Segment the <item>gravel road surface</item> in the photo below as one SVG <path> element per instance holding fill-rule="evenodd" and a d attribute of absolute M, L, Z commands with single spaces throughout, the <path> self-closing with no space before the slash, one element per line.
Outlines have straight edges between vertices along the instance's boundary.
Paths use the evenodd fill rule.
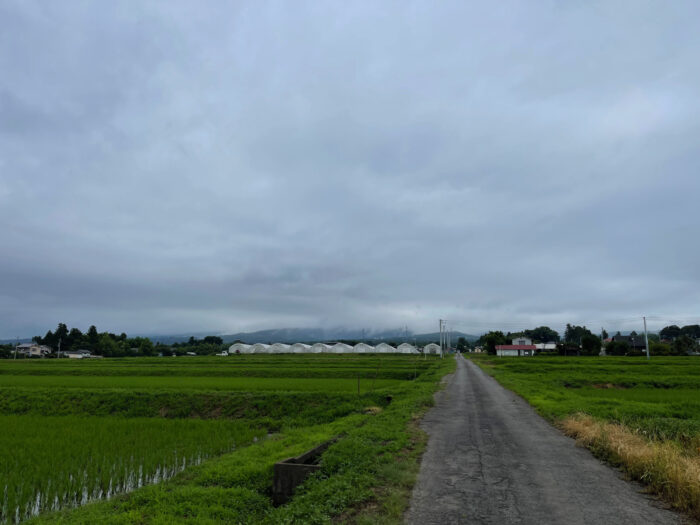
<path fill-rule="evenodd" d="M 421 425 L 430 436 L 406 519 L 407 524 L 616 524 L 675 524 L 688 522 L 653 498 L 642 494 L 640 486 L 624 480 L 618 471 L 602 463 L 546 422 L 521 398 L 505 389 L 471 362 L 458 355 L 456 372 L 436 398 L 436 406 L 429 411 Z"/>

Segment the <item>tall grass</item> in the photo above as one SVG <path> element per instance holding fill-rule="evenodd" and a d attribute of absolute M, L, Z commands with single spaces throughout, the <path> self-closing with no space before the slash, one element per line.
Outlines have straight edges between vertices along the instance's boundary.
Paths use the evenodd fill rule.
<path fill-rule="evenodd" d="M 700 520 L 700 450 L 689 454 L 672 441 L 662 441 L 651 440 L 632 431 L 623 425 L 600 421 L 585 415 L 576 415 L 565 419 L 560 423 L 565 433 L 577 439 L 579 443 L 589 448 L 597 455 L 616 465 L 620 466 L 635 479 L 641 481 L 678 509 L 686 511 L 696 518 Z"/>

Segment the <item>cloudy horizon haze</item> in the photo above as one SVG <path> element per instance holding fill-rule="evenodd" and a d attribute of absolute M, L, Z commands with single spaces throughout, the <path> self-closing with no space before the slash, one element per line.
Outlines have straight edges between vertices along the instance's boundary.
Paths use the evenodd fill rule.
<path fill-rule="evenodd" d="M 230 333 L 280 327 L 407 327 L 416 332 L 436 331 L 438 317 L 450 319 L 454 329 L 477 334 L 491 328 L 518 329 L 546 324 L 560 330 L 566 322 L 640 331 L 642 314 L 651 316 L 650 327 L 700 323 L 700 67 L 699 2 L 351 2 L 31 2 L 3 0 L 0 9 L 0 340 L 42 334 L 58 324 L 133 334 Z"/>

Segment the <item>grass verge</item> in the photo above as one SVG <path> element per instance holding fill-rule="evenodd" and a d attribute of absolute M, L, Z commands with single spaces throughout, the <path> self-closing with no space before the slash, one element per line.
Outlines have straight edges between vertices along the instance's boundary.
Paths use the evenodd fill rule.
<path fill-rule="evenodd" d="M 575 438 L 579 444 L 588 448 L 598 457 L 622 469 L 631 477 L 643 483 L 676 508 L 686 512 L 696 519 L 700 520 L 700 449 L 696 454 L 692 455 L 672 441 L 661 442 L 650 440 L 634 432 L 622 424 L 601 421 L 584 414 L 578 414 L 566 418 L 559 423 L 560 428 L 568 435 Z"/>

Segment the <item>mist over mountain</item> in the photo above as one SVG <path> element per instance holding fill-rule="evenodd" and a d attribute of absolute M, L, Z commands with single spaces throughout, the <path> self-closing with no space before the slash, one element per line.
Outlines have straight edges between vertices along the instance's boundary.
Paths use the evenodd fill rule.
<path fill-rule="evenodd" d="M 373 330 L 350 328 L 280 328 L 249 332 L 243 332 L 231 334 L 220 334 L 225 343 L 240 341 L 250 344 L 259 343 L 272 343 L 276 342 L 287 343 L 306 342 L 310 343 L 346 340 L 379 341 L 402 341 L 424 343 L 439 340 L 439 332 L 420 334 L 415 334 L 404 329 Z M 197 338 L 208 334 L 189 334 L 185 335 L 148 335 L 152 341 L 168 344 L 187 341 L 190 336 Z M 478 336 L 452 331 L 452 341 L 456 343 L 458 337 L 464 337 L 469 340 L 477 340 Z"/>

